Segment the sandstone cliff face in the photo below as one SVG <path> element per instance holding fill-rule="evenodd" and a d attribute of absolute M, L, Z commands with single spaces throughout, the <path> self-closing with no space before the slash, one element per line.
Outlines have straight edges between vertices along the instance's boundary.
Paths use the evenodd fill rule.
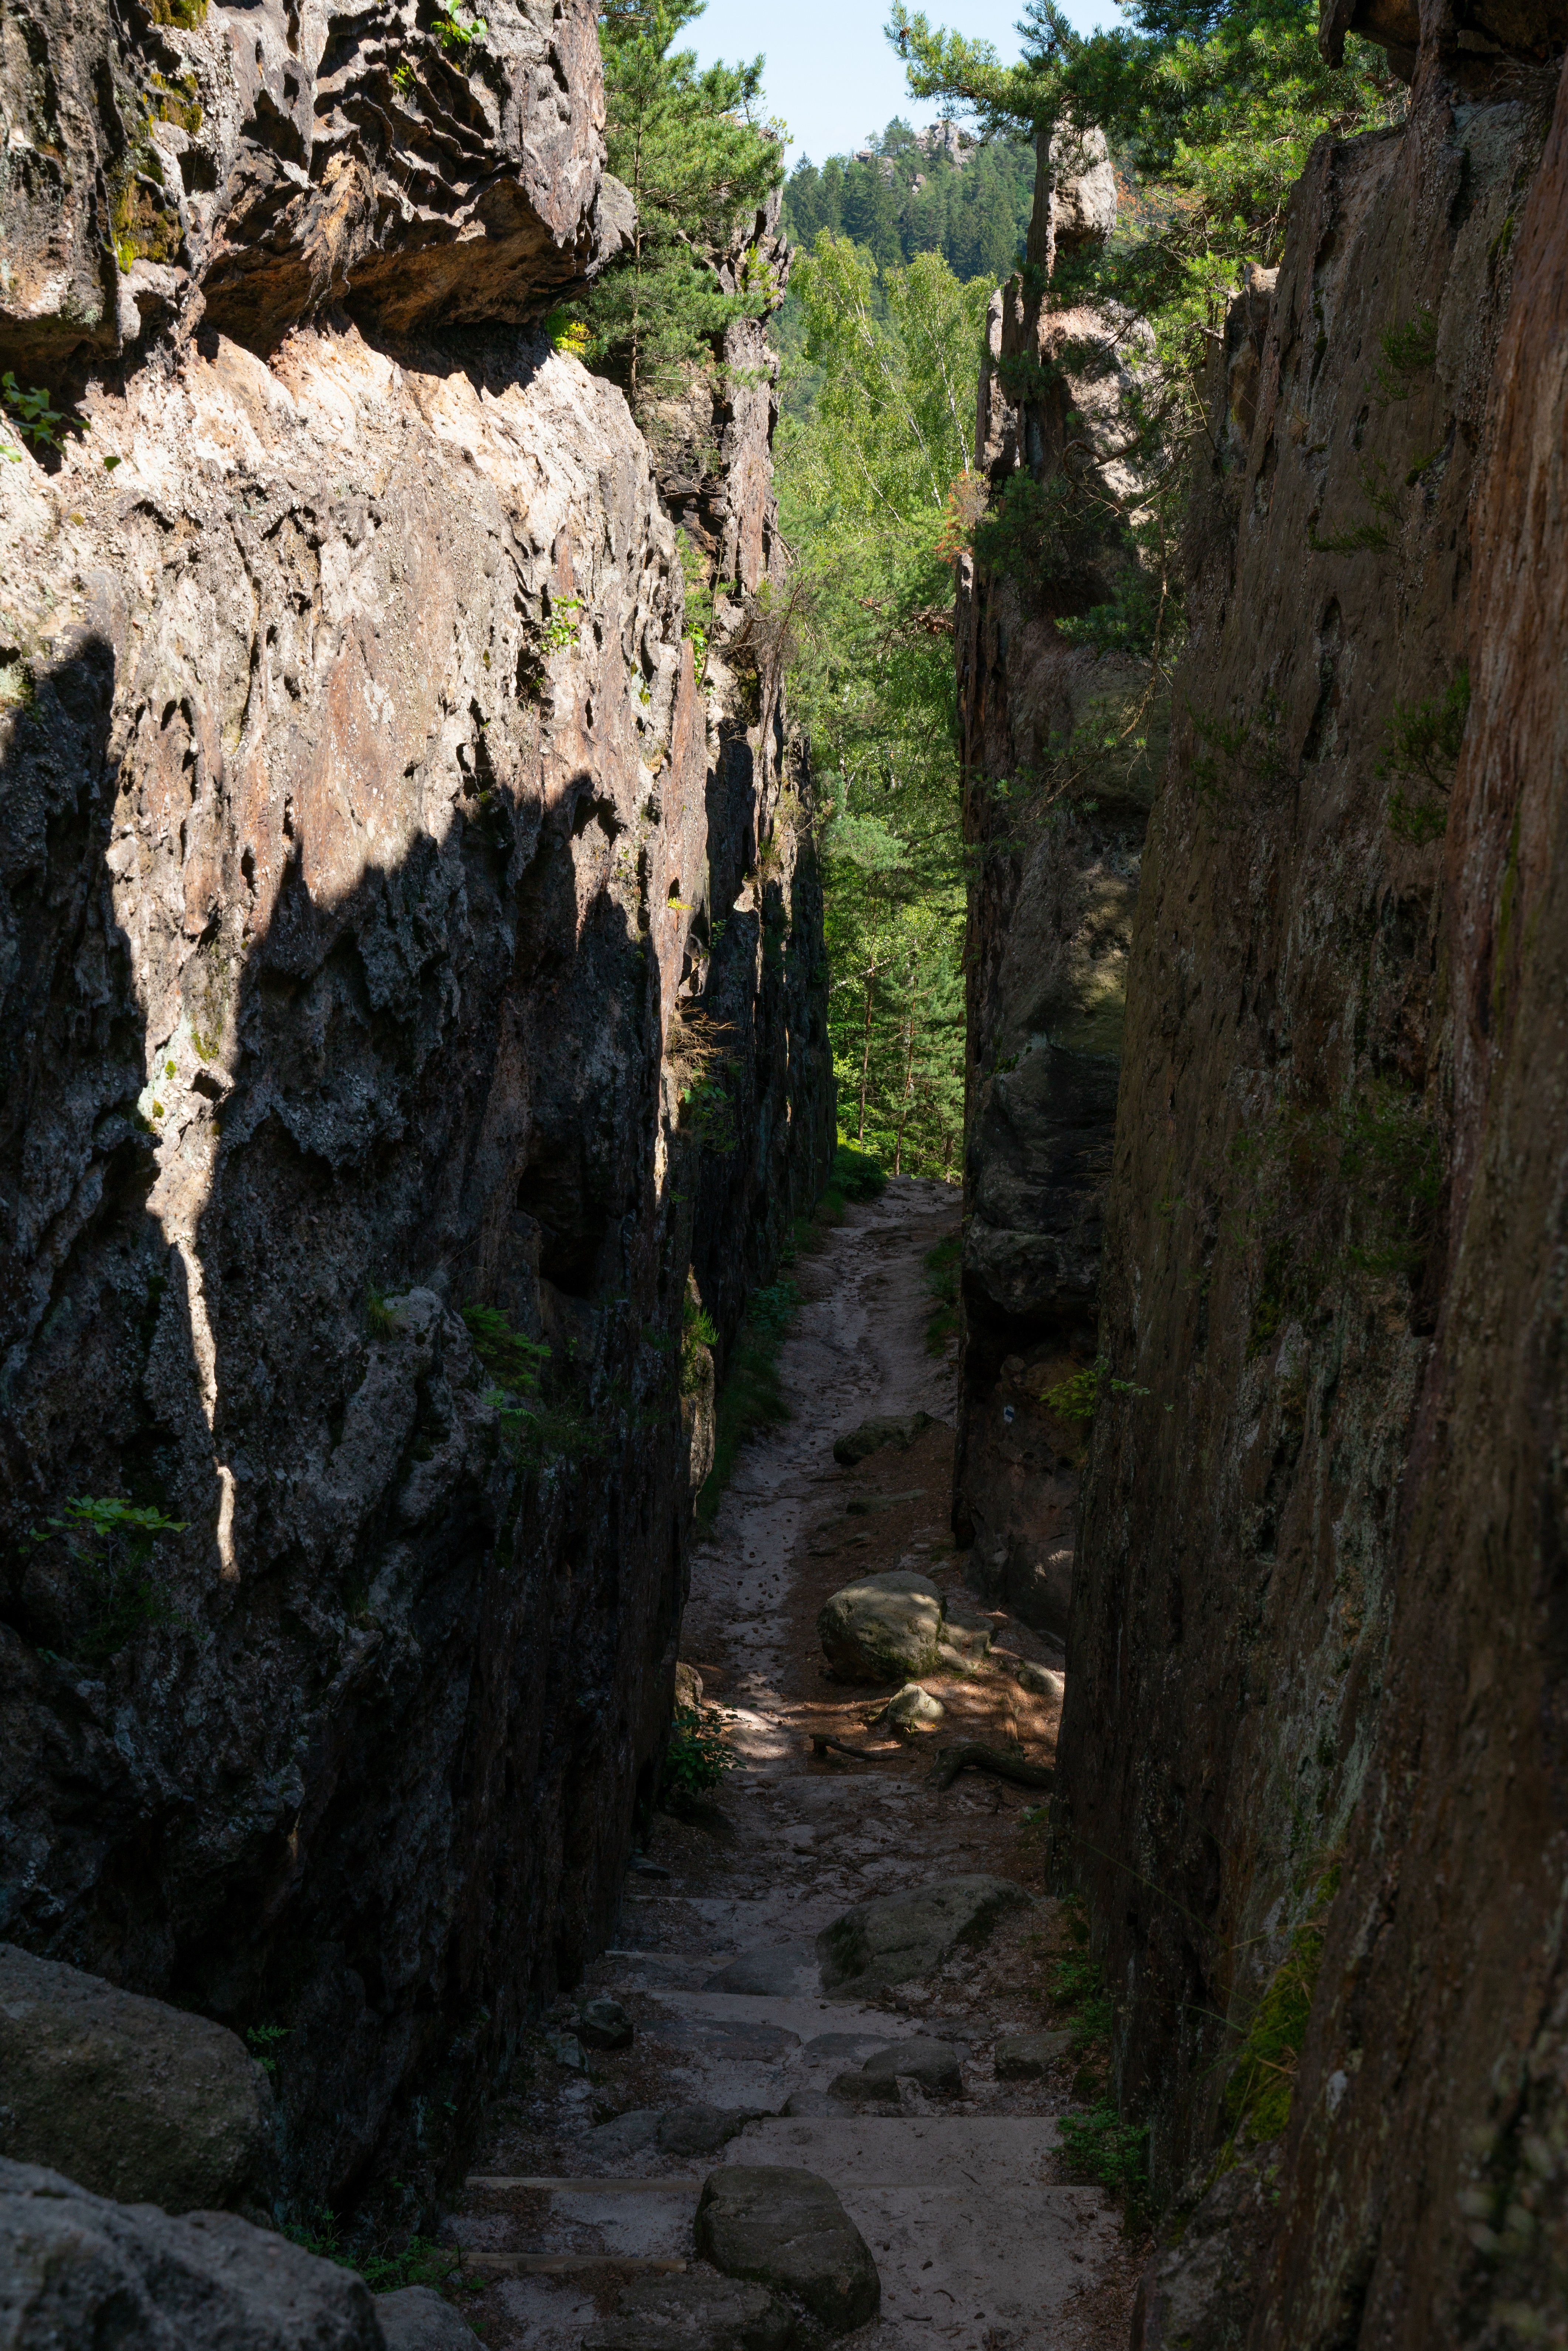
<path fill-rule="evenodd" d="M 816 881 L 789 798 L 777 697 L 728 737 L 696 680 L 673 529 L 626 403 L 526 322 L 602 256 L 601 106 L 591 9 L 496 9 L 482 54 L 455 60 L 406 12 L 176 8 L 200 23 L 104 31 L 37 7 L 4 56 L 14 151 L 0 361 L 78 392 L 88 430 L 0 468 L 4 1315 L 3 1924 L 10 1939 L 246 2027 L 274 2024 L 287 2193 L 350 2198 L 391 2171 L 423 2187 L 458 2147 L 530 2011 L 603 1942 L 667 1718 L 692 1495 L 707 1462 L 701 1377 L 682 1377 L 682 1327 L 701 1203 L 697 1288 L 726 1336 L 783 1224 L 820 1189 L 831 1133 Z M 769 406 L 765 397 L 727 451 L 743 585 L 765 560 Z M 681 1099 L 721 926 L 728 1124 L 696 1124 Z M 50 1533 L 68 1496 L 131 1498 L 183 1531 Z M 463 1307 L 504 1312 L 536 1366 L 476 1345 Z M 141 223 L 104 261 L 105 224 Z"/>
<path fill-rule="evenodd" d="M 1132 915 L 1155 767 L 1152 752 L 1108 761 L 1084 750 L 1083 733 L 1122 732 L 1134 709 L 1139 677 L 1132 665 L 1068 643 L 1056 623 L 1106 600 L 1110 572 L 1125 553 L 1108 536 L 1085 560 L 1045 577 L 963 562 L 956 623 L 966 838 L 976 859 L 968 912 L 966 1225 L 955 1521 L 977 1589 L 1059 1638 L 1068 1624 L 1082 1429 L 1040 1400 L 1093 1364 L 1103 1199 L 1115 1108 Z M 1012 486 L 1061 481 L 1068 442 L 1092 444 L 1097 476 L 1124 489 L 1120 410 L 1127 378 L 1115 320 L 1086 308 L 1050 308 L 1042 287 L 1060 251 L 1107 235 L 1115 219 L 1114 179 L 1100 137 L 1040 155 L 1029 257 L 1041 277 L 1013 279 L 993 298 L 976 435 L 989 499 L 998 507 Z M 1157 711 L 1134 731 L 1159 737 Z"/>
<path fill-rule="evenodd" d="M 1148 1392 L 1104 1398 L 1096 1419 L 1073 1604 L 1056 1833 L 1061 1866 L 1088 1892 L 1117 2011 L 1120 2092 L 1150 2119 L 1156 2193 L 1184 2203 L 1290 2113 L 1248 2211 L 1243 2261 L 1216 2259 L 1213 2199 L 1147 2292 L 1144 2341 L 1326 2346 L 1552 2341 L 1561 2327 L 1564 2252 L 1560 1917 L 1564 1853 L 1558 1749 L 1563 1421 L 1561 829 L 1567 789 L 1561 529 L 1566 402 L 1564 115 L 1548 17 L 1483 35 L 1434 16 L 1422 33 L 1406 127 L 1347 144 L 1322 142 L 1294 195 L 1282 268 L 1239 297 L 1211 385 L 1214 455 L 1189 521 L 1190 638 L 1136 910 L 1105 1247 L 1101 1345 L 1113 1372 Z M 1312 2007 L 1303 2046 L 1248 2039 L 1264 1995 L 1291 1983 Z M 1260 2099 L 1265 2055 L 1290 2074 L 1289 2101 Z"/>

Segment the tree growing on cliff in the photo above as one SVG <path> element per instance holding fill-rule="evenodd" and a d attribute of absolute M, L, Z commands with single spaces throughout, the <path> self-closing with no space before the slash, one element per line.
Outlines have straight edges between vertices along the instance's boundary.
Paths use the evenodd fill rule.
<path fill-rule="evenodd" d="M 605 78 L 607 166 L 631 191 L 636 214 L 628 252 L 600 278 L 584 305 L 590 361 L 623 385 L 638 415 L 678 384 L 683 369 L 715 342 L 733 319 L 767 310 L 776 292 L 753 273 L 727 282 L 722 269 L 737 231 L 783 178 L 783 145 L 778 131 L 760 112 L 763 60 L 699 68 L 695 52 L 673 47 L 681 31 L 704 12 L 705 0 L 604 0 L 598 16 Z"/>

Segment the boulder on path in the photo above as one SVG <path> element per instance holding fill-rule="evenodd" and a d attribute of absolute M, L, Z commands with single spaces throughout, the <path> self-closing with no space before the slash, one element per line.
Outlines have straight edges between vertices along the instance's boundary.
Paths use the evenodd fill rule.
<path fill-rule="evenodd" d="M 927 1578 L 914 1572 L 898 1570 L 865 1578 L 833 1593 L 818 1614 L 818 1630 L 831 1676 L 841 1680 L 874 1682 L 906 1681 L 936 1670 L 943 1622 L 943 1599 L 939 1589 Z"/>
<path fill-rule="evenodd" d="M 1072 2038 L 1071 2031 L 1061 2030 L 1020 2034 L 999 2039 L 994 2046 L 995 2074 L 998 2080 L 1031 2080 L 1040 2078 L 1071 2049 Z"/>
<path fill-rule="evenodd" d="M 691 2273 L 638 2283 L 622 2292 L 613 2315 L 590 2328 L 582 2339 L 582 2351 L 790 2351 L 799 2332 L 794 2312 L 763 2286 Z"/>
<path fill-rule="evenodd" d="M 1065 1677 L 1061 1671 L 1024 1659 L 1017 1668 L 1017 1681 L 1028 1694 L 1059 1704 L 1063 1701 L 1065 1691 Z"/>
<path fill-rule="evenodd" d="M 176 2212 L 222 2209 L 250 2194 L 262 2200 L 270 2150 L 273 2105 L 266 2075 L 234 2032 L 210 2020 L 117 1988 L 92 1975 L 0 1943 L 0 2155 L 62 2172 L 89 2192 Z"/>
<path fill-rule="evenodd" d="M 747 1951 L 704 1980 L 703 1991 L 757 1996 L 793 1996 L 816 1992 L 820 1967 L 813 1944 L 803 1942 Z"/>
<path fill-rule="evenodd" d="M 907 1415 L 871 1416 L 834 1442 L 833 1458 L 843 1466 L 853 1467 L 884 1447 L 893 1446 L 905 1451 L 917 1441 L 925 1429 L 937 1424 L 931 1416 L 921 1410 Z"/>
<path fill-rule="evenodd" d="M 1014 1882 L 976 1873 L 937 1882 L 906 1895 L 873 1898 L 852 1907 L 817 1936 L 823 1991 L 831 1999 L 856 1999 L 872 1990 L 929 1973 L 941 1965 L 959 1944 L 981 1941 L 1005 1910 L 1031 1904 L 1032 1896 Z"/>
<path fill-rule="evenodd" d="M 704 1685 L 700 1675 L 695 1668 L 686 1663 L 677 1663 L 674 1669 L 674 1696 L 676 1707 L 693 1710 L 701 1709 L 704 1695 Z"/>
<path fill-rule="evenodd" d="M 632 2110 L 595 2127 L 588 2137 L 596 2158 L 612 2164 L 653 2149 L 679 2158 L 715 2156 L 751 2121 L 763 2118 L 768 2110 L 756 2107 L 719 2108 L 700 2103 L 677 2107 Z"/>
<path fill-rule="evenodd" d="M 617 2051 L 629 2046 L 633 2039 L 633 2029 L 626 2010 L 618 2001 L 606 1997 L 598 1997 L 586 2001 L 579 2010 L 573 2021 L 576 2037 L 584 2047 L 603 2051 Z"/>
<path fill-rule="evenodd" d="M 880 2305 L 880 2279 L 871 2252 L 830 2184 L 810 2171 L 792 2168 L 736 2164 L 710 2175 L 705 2185 L 695 2221 L 697 2253 L 726 2273 L 793 2296 L 831 2335 L 846 2334 L 876 2315 Z"/>
<path fill-rule="evenodd" d="M 925 2091 L 940 2094 L 957 2093 L 962 2087 L 959 2052 L 952 2043 L 914 2035 L 873 2053 L 857 2070 L 839 2074 L 829 2086 L 831 2096 L 853 2102 L 897 2100 L 899 2078 L 914 2080 Z"/>
<path fill-rule="evenodd" d="M 357 2273 L 231 2215 L 208 2211 L 173 2218 L 145 2203 L 129 2207 L 89 2193 L 54 2170 L 0 2159 L 0 2340 L 12 2351 L 57 2351 L 112 2344 L 115 2351 L 385 2351 L 386 2342 L 370 2291 Z"/>
<path fill-rule="evenodd" d="M 449 2303 L 431 2287 L 413 2286 L 374 2296 L 374 2307 L 386 2351 L 484 2351 L 480 2339 Z"/>
<path fill-rule="evenodd" d="M 941 1702 L 927 1693 L 919 1683 L 912 1681 L 904 1685 L 888 1703 L 876 1719 L 896 1729 L 917 1729 L 936 1727 L 946 1719 L 946 1710 Z"/>

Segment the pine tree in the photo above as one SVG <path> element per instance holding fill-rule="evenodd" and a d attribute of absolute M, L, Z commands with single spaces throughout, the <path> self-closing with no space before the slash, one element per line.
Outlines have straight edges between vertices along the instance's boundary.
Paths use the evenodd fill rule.
<path fill-rule="evenodd" d="M 708 347 L 735 317 L 768 308 L 776 289 L 752 282 L 733 294 L 722 286 L 717 270 L 740 225 L 783 179 L 782 141 L 760 115 L 762 61 L 699 69 L 694 51 L 672 49 L 677 35 L 702 13 L 706 0 L 602 0 L 599 22 L 605 76 L 608 166 L 631 190 L 637 214 L 631 252 L 596 284 L 583 307 L 590 331 L 589 358 L 622 383 L 639 414 L 678 381 L 684 364 Z"/>

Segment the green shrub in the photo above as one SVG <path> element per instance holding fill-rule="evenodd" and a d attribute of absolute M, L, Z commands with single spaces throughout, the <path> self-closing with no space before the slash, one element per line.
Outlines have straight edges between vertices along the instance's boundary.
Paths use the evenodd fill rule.
<path fill-rule="evenodd" d="M 873 1155 L 856 1145 L 841 1140 L 835 1152 L 830 1180 L 831 1187 L 848 1200 L 862 1203 L 876 1199 L 885 1188 L 888 1178 L 879 1161 Z"/>
<path fill-rule="evenodd" d="M 1130 2207 L 1139 2205 L 1147 2184 L 1147 2126 L 1124 2122 L 1108 2100 L 1085 2112 L 1065 2112 L 1058 2120 L 1059 2136 L 1070 2179 L 1095 2183 L 1122 2197 Z"/>
<path fill-rule="evenodd" d="M 681 1358 L 681 1390 L 683 1395 L 692 1395 L 704 1384 L 704 1355 L 716 1344 L 718 1333 L 711 1319 L 695 1300 L 688 1295 L 684 1303 Z"/>
<path fill-rule="evenodd" d="M 344 2243 L 337 2217 L 329 2206 L 317 2205 L 304 2221 L 283 2223 L 280 2233 L 308 2252 L 359 2273 L 373 2294 L 388 2293 L 413 2285 L 427 2285 L 439 2291 L 461 2283 L 462 2253 L 458 2248 L 440 2244 L 423 2235 L 412 2235 L 396 2252 Z"/>
<path fill-rule="evenodd" d="M 540 1369 L 550 1362 L 550 1349 L 547 1343 L 533 1341 L 516 1332 L 507 1315 L 501 1310 L 471 1301 L 461 1310 L 480 1362 L 504 1389 L 528 1396 L 538 1389 Z"/>
<path fill-rule="evenodd" d="M 721 1784 L 725 1774 L 735 1767 L 737 1760 L 729 1747 L 724 1727 L 727 1719 L 718 1708 L 675 1708 L 661 1771 L 660 1801 L 665 1809 L 678 1813 Z"/>
<path fill-rule="evenodd" d="M 55 1541 L 62 1541 L 90 1594 L 92 1613 L 85 1630 L 74 1639 L 75 1657 L 90 1666 L 103 1665 L 147 1626 L 175 1621 L 175 1613 L 163 1587 L 152 1573 L 151 1561 L 157 1542 L 164 1534 L 186 1532 L 189 1522 L 173 1521 L 156 1507 L 139 1507 L 121 1498 L 83 1497 L 68 1499 L 61 1517 L 49 1519 L 43 1529 L 33 1527 L 23 1540 L 23 1549 L 35 1549 Z"/>

